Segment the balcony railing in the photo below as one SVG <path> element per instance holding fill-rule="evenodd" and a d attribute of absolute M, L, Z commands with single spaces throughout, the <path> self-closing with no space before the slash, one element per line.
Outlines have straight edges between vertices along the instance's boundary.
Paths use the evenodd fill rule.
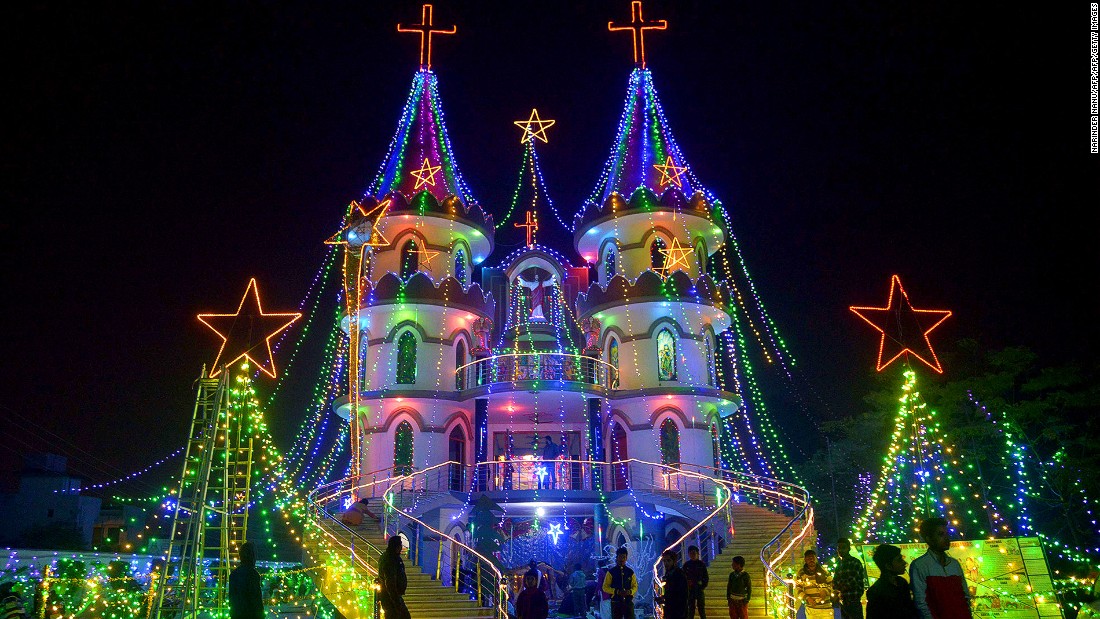
<path fill-rule="evenodd" d="M 520 381 L 567 381 L 612 388 L 618 384 L 618 369 L 602 360 L 579 355 L 554 352 L 531 352 L 499 355 L 477 360 L 459 367 L 456 371 L 456 389 L 461 390 L 487 384 Z"/>

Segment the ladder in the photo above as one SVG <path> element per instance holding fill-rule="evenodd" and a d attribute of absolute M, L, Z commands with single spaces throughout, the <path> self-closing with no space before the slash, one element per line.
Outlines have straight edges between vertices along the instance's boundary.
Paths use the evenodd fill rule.
<path fill-rule="evenodd" d="M 227 409 L 228 373 L 223 372 L 220 378 L 207 378 L 205 367 L 199 380 L 191 428 L 181 474 L 176 504 L 173 511 L 172 522 L 161 587 L 157 590 L 151 613 L 152 619 L 166 619 L 172 617 L 195 618 L 201 606 L 209 606 L 202 594 L 210 588 L 205 577 L 203 560 L 206 552 L 206 520 L 210 508 L 207 503 L 211 473 L 219 450 L 217 443 L 220 421 Z M 224 600 L 214 602 L 219 607 L 224 607 Z M 214 588 L 224 592 L 224 587 L 218 587 L 215 580 Z"/>
<path fill-rule="evenodd" d="M 245 541 L 248 523 L 253 440 L 250 430 L 250 420 L 245 418 L 247 411 L 239 407 L 228 406 L 225 410 L 222 443 L 217 451 L 223 462 L 215 463 L 214 476 L 211 480 L 208 492 L 217 497 L 218 503 L 206 528 L 206 549 L 209 556 L 217 556 L 219 561 L 211 566 L 212 582 L 216 583 L 218 589 L 213 593 L 214 605 L 219 609 L 227 609 L 226 596 L 228 579 L 233 561 L 237 556 L 240 545 Z"/>

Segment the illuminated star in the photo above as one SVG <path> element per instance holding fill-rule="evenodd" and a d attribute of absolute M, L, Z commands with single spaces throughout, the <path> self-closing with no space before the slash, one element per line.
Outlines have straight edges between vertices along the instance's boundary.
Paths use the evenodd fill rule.
<path fill-rule="evenodd" d="M 255 363 L 258 368 L 275 379 L 276 373 L 271 346 L 271 340 L 301 317 L 301 313 L 279 313 L 265 314 L 262 309 L 256 278 L 251 278 L 235 314 L 199 314 L 197 318 L 222 338 L 222 344 L 209 377 L 214 378 L 226 367 L 243 358 Z"/>
<path fill-rule="evenodd" d="M 370 210 L 364 210 L 362 204 L 357 201 L 352 201 L 349 205 L 349 215 L 356 211 L 360 214 L 362 218 L 356 218 L 355 222 L 341 230 L 325 241 L 325 244 L 336 245 L 361 245 L 369 247 L 382 247 L 390 245 L 390 241 L 382 234 L 379 224 L 390 206 L 390 199 L 383 201 Z"/>
<path fill-rule="evenodd" d="M 893 274 L 887 303 L 885 307 L 861 307 L 853 306 L 849 309 L 881 333 L 881 337 L 876 370 L 880 371 L 904 354 L 910 354 L 940 374 L 943 370 L 927 335 L 953 314 L 948 310 L 915 309 L 910 302 L 898 276 Z M 889 339 L 891 354 L 887 359 L 887 343 Z"/>
<path fill-rule="evenodd" d="M 431 166 L 429 159 L 425 158 L 421 169 L 410 172 L 417 180 L 414 190 L 421 188 L 425 184 L 436 186 L 435 175 L 443 168 L 440 166 Z"/>
<path fill-rule="evenodd" d="M 682 188 L 682 181 L 680 177 L 687 172 L 687 167 L 676 166 L 672 157 L 667 157 L 664 164 L 654 164 L 654 168 L 658 170 L 661 174 L 661 178 L 658 184 L 662 187 L 671 184 Z"/>
<path fill-rule="evenodd" d="M 420 263 L 428 272 L 432 272 L 431 260 L 438 256 L 441 252 L 429 250 L 425 248 L 424 250 L 417 250 L 412 252 L 422 257 Z"/>
<path fill-rule="evenodd" d="M 658 251 L 666 257 L 663 270 L 666 275 L 672 272 L 675 268 L 677 264 L 683 265 L 683 270 L 690 270 L 690 265 L 687 258 L 693 254 L 693 250 L 689 247 L 680 246 L 678 239 L 673 238 L 671 246 L 667 249 L 659 249 Z"/>
<path fill-rule="evenodd" d="M 514 121 L 514 124 L 521 127 L 524 132 L 519 143 L 529 142 L 536 138 L 548 144 L 546 129 L 554 125 L 557 120 L 542 120 L 538 114 L 537 109 L 533 109 L 529 118 L 525 120 Z M 532 130 L 533 125 L 538 126 Z"/>
<path fill-rule="evenodd" d="M 559 539 L 564 533 L 561 528 L 562 525 L 559 523 L 551 523 L 548 530 L 547 535 L 553 538 L 553 542 L 556 546 Z"/>

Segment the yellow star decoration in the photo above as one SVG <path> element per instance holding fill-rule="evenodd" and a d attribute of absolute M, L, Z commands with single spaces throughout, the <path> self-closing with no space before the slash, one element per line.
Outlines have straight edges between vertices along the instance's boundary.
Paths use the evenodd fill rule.
<path fill-rule="evenodd" d="M 529 118 L 525 120 L 514 121 L 514 124 L 522 128 L 524 132 L 519 143 L 529 142 L 536 138 L 548 144 L 546 129 L 554 125 L 557 120 L 542 120 L 538 114 L 537 109 L 533 109 Z M 537 128 L 532 129 L 532 125 L 537 125 Z"/>
<path fill-rule="evenodd" d="M 442 252 L 425 249 L 423 250 L 418 250 L 411 252 L 421 256 L 420 263 L 428 272 L 432 272 L 431 261 Z"/>
<path fill-rule="evenodd" d="M 442 169 L 441 166 L 431 166 L 429 159 L 425 158 L 423 162 L 423 167 L 418 170 L 411 171 L 411 173 L 417 180 L 414 190 L 418 189 L 427 184 L 434 186 L 436 185 L 435 175 Z"/>
<path fill-rule="evenodd" d="M 252 362 L 263 372 L 275 379 L 276 375 L 271 346 L 271 340 L 301 317 L 301 313 L 277 313 L 265 314 L 262 309 L 256 278 L 251 278 L 235 314 L 199 314 L 197 318 L 223 340 L 209 377 L 215 378 L 228 366 L 243 358 Z"/>
<path fill-rule="evenodd" d="M 659 184 L 662 188 L 668 184 L 672 184 L 678 187 L 682 187 L 682 181 L 680 177 L 687 172 L 687 167 L 676 166 L 672 157 L 667 157 L 664 164 L 654 164 L 654 168 L 662 174 Z"/>
<path fill-rule="evenodd" d="M 693 250 L 689 247 L 680 246 L 678 239 L 673 238 L 671 245 L 668 249 L 658 249 L 666 258 L 663 270 L 665 275 L 669 274 L 675 269 L 678 264 L 682 265 L 684 271 L 688 271 L 690 267 L 687 257 L 693 255 Z"/>
<path fill-rule="evenodd" d="M 365 219 L 349 225 L 325 241 L 325 244 L 336 245 L 360 244 L 369 247 L 384 247 L 390 245 L 390 241 L 382 234 L 379 224 L 390 206 L 390 199 L 383 201 L 368 211 L 364 210 L 362 204 L 357 201 L 352 201 L 349 205 L 349 215 L 356 210 Z M 363 234 L 368 234 L 368 240 L 364 242 L 359 242 Z"/>

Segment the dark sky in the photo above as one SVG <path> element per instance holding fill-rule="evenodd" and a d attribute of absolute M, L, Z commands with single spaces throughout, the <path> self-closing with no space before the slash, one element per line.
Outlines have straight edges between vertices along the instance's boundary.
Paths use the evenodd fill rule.
<path fill-rule="evenodd" d="M 258 276 L 268 310 L 293 310 L 309 288 L 348 201 L 362 194 L 384 155 L 416 68 L 416 37 L 396 34 L 395 23 L 419 21 L 419 3 L 357 2 L 21 2 L 2 8 L 5 116 L 0 190 L 5 332 L 0 364 L 3 468 L 11 469 L 20 451 L 48 447 L 78 457 L 79 469 L 100 481 L 141 467 L 182 445 L 191 413 L 192 381 L 217 348 L 194 314 L 234 308 L 250 276 Z M 669 20 L 670 30 L 648 36 L 647 56 L 672 131 L 699 179 L 724 201 L 756 285 L 800 365 L 799 378 L 829 402 L 821 417 L 856 411 L 873 365 L 876 340 L 846 306 L 884 302 L 891 273 L 900 274 L 915 305 L 955 310 L 937 337 L 1032 346 L 1052 362 L 1086 358 L 1097 341 L 1093 280 L 1097 259 L 1098 156 L 1088 154 L 1088 3 L 1002 4 L 946 2 L 651 2 L 645 15 Z M 509 204 L 521 155 L 514 121 L 534 108 L 559 122 L 538 152 L 555 204 L 570 217 L 592 189 L 612 142 L 632 64 L 629 35 L 606 31 L 606 22 L 629 17 L 629 1 L 589 2 L 438 2 L 436 23 L 458 25 L 459 35 L 438 39 L 433 57 L 456 159 L 479 202 L 499 217 Z M 279 436 L 287 437 L 305 415 L 301 408 L 268 412 Z"/>

